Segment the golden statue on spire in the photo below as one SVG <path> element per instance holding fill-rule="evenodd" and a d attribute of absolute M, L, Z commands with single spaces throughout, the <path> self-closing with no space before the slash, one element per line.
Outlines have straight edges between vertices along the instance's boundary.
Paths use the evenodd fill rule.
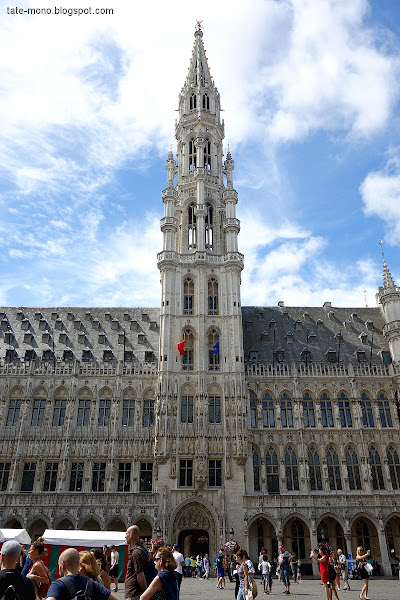
<path fill-rule="evenodd" d="M 203 21 L 197 20 L 196 23 L 197 31 L 201 31 L 202 29 L 202 25 L 201 25 Z"/>

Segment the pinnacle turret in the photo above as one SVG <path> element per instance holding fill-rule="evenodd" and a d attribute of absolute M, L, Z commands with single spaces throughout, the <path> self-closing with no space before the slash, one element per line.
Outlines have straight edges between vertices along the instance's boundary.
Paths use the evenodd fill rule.
<path fill-rule="evenodd" d="M 383 259 L 383 277 L 384 289 L 389 289 L 394 288 L 396 287 L 394 281 L 387 265 L 385 259 Z"/>

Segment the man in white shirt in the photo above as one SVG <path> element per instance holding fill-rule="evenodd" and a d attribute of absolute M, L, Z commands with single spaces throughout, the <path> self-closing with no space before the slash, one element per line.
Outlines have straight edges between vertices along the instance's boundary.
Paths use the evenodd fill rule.
<path fill-rule="evenodd" d="M 179 590 L 180 590 L 181 583 L 183 575 L 183 569 L 185 564 L 183 555 L 181 554 L 180 549 L 178 544 L 175 544 L 174 547 L 173 556 L 176 562 L 177 566 L 174 572 L 176 576 Z"/>
<path fill-rule="evenodd" d="M 113 581 L 115 586 L 113 590 L 115 592 L 119 591 L 118 590 L 119 567 L 118 565 L 119 559 L 119 554 L 117 550 L 115 545 L 111 545 L 110 549 L 111 551 L 111 565 L 109 573 L 111 584 Z"/>

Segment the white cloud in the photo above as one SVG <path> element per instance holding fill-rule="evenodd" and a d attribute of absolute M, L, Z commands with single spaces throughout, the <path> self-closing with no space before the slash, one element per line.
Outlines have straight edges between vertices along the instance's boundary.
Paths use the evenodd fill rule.
<path fill-rule="evenodd" d="M 377 216 L 383 220 L 387 234 L 386 239 L 392 244 L 398 244 L 400 241 L 400 156 L 392 156 L 387 162 L 381 170 L 373 171 L 368 174 L 360 185 L 360 191 L 364 206 L 364 211 L 367 216 Z"/>

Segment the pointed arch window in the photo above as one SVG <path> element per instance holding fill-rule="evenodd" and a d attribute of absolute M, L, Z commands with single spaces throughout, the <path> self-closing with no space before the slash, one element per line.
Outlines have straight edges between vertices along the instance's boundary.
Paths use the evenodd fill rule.
<path fill-rule="evenodd" d="M 34 399 L 33 404 L 31 422 L 31 426 L 42 426 L 43 424 L 46 406 L 46 399 Z"/>
<path fill-rule="evenodd" d="M 181 396 L 181 423 L 193 423 L 193 415 L 194 409 L 193 396 Z"/>
<path fill-rule="evenodd" d="M 259 462 L 260 464 L 258 452 L 254 450 L 253 455 L 253 469 L 254 487 L 254 491 L 260 491 L 260 469 Z"/>
<path fill-rule="evenodd" d="M 305 540 L 304 527 L 302 523 L 299 519 L 295 519 L 291 526 L 291 543 L 292 552 L 295 553 L 298 559 L 306 559 L 305 544 Z"/>
<path fill-rule="evenodd" d="M 338 396 L 339 415 L 342 428 L 343 427 L 353 427 L 352 420 L 352 416 L 351 414 L 350 401 L 343 392 Z"/>
<path fill-rule="evenodd" d="M 221 397 L 219 396 L 209 396 L 209 423 L 221 423 Z"/>
<path fill-rule="evenodd" d="M 286 479 L 287 487 L 288 491 L 298 491 L 299 489 L 298 467 L 297 464 L 297 456 L 295 450 L 290 447 L 286 450 L 285 457 L 285 461 Z"/>
<path fill-rule="evenodd" d="M 147 400 L 146 397 L 143 401 L 143 414 L 142 423 L 143 427 L 150 427 L 154 426 L 155 416 L 155 400 L 148 398 Z"/>
<path fill-rule="evenodd" d="M 322 422 L 323 427 L 333 427 L 334 425 L 333 418 L 332 401 L 324 391 L 320 398 L 320 406 Z"/>
<path fill-rule="evenodd" d="M 329 482 L 330 490 L 342 490 L 342 486 L 340 468 L 339 460 L 338 455 L 336 451 L 333 446 L 329 446 L 327 452 L 326 460 L 327 458 L 328 478 Z"/>
<path fill-rule="evenodd" d="M 203 94 L 202 101 L 203 109 L 206 110 L 210 110 L 210 99 L 208 95 L 209 94 Z"/>
<path fill-rule="evenodd" d="M 304 427 L 307 428 L 312 427 L 316 427 L 315 414 L 314 402 L 309 393 L 306 392 L 303 397 L 303 403 L 302 401 L 303 411 L 303 417 Z"/>
<path fill-rule="evenodd" d="M 192 140 L 189 140 L 189 171 L 191 172 L 196 168 L 197 164 L 197 151 L 194 139 L 190 139 Z"/>
<path fill-rule="evenodd" d="M 193 203 L 188 206 L 188 249 L 196 249 L 196 225 L 195 204 Z"/>
<path fill-rule="evenodd" d="M 378 405 L 379 415 L 381 423 L 382 428 L 393 427 L 392 417 L 391 414 L 389 401 L 386 396 L 381 392 L 378 397 Z"/>
<path fill-rule="evenodd" d="M 78 400 L 78 405 L 77 426 L 84 427 L 88 426 L 89 422 L 90 411 L 91 401 L 89 398 L 83 398 Z"/>
<path fill-rule="evenodd" d="M 267 392 L 263 395 L 262 404 L 262 410 L 263 428 L 275 428 L 275 406 L 274 401 L 271 395 Z"/>
<path fill-rule="evenodd" d="M 251 428 L 256 428 L 257 426 L 257 415 L 256 398 L 254 394 L 250 393 L 250 424 Z"/>
<path fill-rule="evenodd" d="M 124 391 L 123 398 L 122 423 L 122 427 L 133 427 L 135 419 L 135 396 L 133 390 L 129 389 Z"/>
<path fill-rule="evenodd" d="M 6 422 L 6 426 L 14 426 L 18 424 L 19 417 L 21 409 L 22 403 L 22 391 L 18 389 L 13 389 L 10 394 L 10 399 L 8 409 Z"/>
<path fill-rule="evenodd" d="M 98 425 L 98 426 L 103 427 L 107 427 L 110 423 L 111 409 L 111 405 L 112 395 L 110 391 L 106 390 L 102 390 L 99 400 Z"/>
<path fill-rule="evenodd" d="M 189 102 L 189 106 L 190 110 L 192 110 L 196 109 L 197 105 L 197 98 L 196 94 L 192 94 L 190 97 Z"/>
<path fill-rule="evenodd" d="M 209 367 L 210 371 L 220 371 L 220 333 L 218 329 L 213 328 L 210 332 L 208 336 L 208 345 Z"/>
<path fill-rule="evenodd" d="M 362 420 L 364 428 L 371 427 L 375 427 L 374 422 L 373 412 L 371 400 L 366 393 L 362 393 L 361 398 L 360 404 L 362 413 Z"/>
<path fill-rule="evenodd" d="M 311 446 L 308 452 L 308 465 L 309 473 L 310 489 L 311 491 L 322 490 L 321 466 L 319 454 L 315 447 Z"/>
<path fill-rule="evenodd" d="M 294 424 L 293 423 L 293 416 L 292 401 L 288 394 L 284 392 L 281 397 L 280 401 L 281 413 L 281 422 L 283 428 L 293 428 Z"/>
<path fill-rule="evenodd" d="M 345 457 L 350 490 L 362 490 L 358 457 L 357 454 L 353 448 L 348 448 Z"/>
<path fill-rule="evenodd" d="M 183 315 L 193 315 L 194 295 L 194 283 L 192 277 L 186 277 L 183 284 L 184 290 L 184 302 Z"/>
<path fill-rule="evenodd" d="M 369 529 L 367 523 L 363 519 L 359 519 L 356 524 L 356 528 L 357 546 L 361 546 L 365 549 L 369 549 L 371 547 L 370 538 L 370 534 Z"/>
<path fill-rule="evenodd" d="M 214 212 L 212 204 L 208 202 L 206 205 L 206 210 L 207 210 L 205 218 L 205 248 L 212 250 L 213 248 L 213 212 Z"/>
<path fill-rule="evenodd" d="M 219 315 L 218 290 L 218 282 L 213 276 L 208 282 L 208 315 Z"/>
<path fill-rule="evenodd" d="M 267 449 L 266 456 L 266 467 L 267 485 L 267 489 L 269 494 L 279 494 L 279 470 L 278 457 L 275 450 L 272 446 Z"/>
<path fill-rule="evenodd" d="M 204 167 L 206 171 L 210 172 L 211 170 L 211 143 L 210 141 L 207 137 L 205 141 L 204 154 Z"/>
<path fill-rule="evenodd" d="M 184 333 L 185 337 L 185 345 L 184 354 L 182 358 L 182 364 L 183 370 L 192 371 L 194 367 L 194 338 L 193 333 L 190 329 L 186 329 Z"/>
<path fill-rule="evenodd" d="M 372 486 L 374 490 L 385 490 L 382 467 L 381 459 L 379 453 L 376 448 L 372 446 L 369 451 L 369 459 L 371 471 L 372 481 Z"/>
<path fill-rule="evenodd" d="M 400 461 L 399 454 L 396 449 L 392 446 L 388 447 L 387 455 L 389 468 L 391 481 L 393 489 L 400 489 Z"/>

